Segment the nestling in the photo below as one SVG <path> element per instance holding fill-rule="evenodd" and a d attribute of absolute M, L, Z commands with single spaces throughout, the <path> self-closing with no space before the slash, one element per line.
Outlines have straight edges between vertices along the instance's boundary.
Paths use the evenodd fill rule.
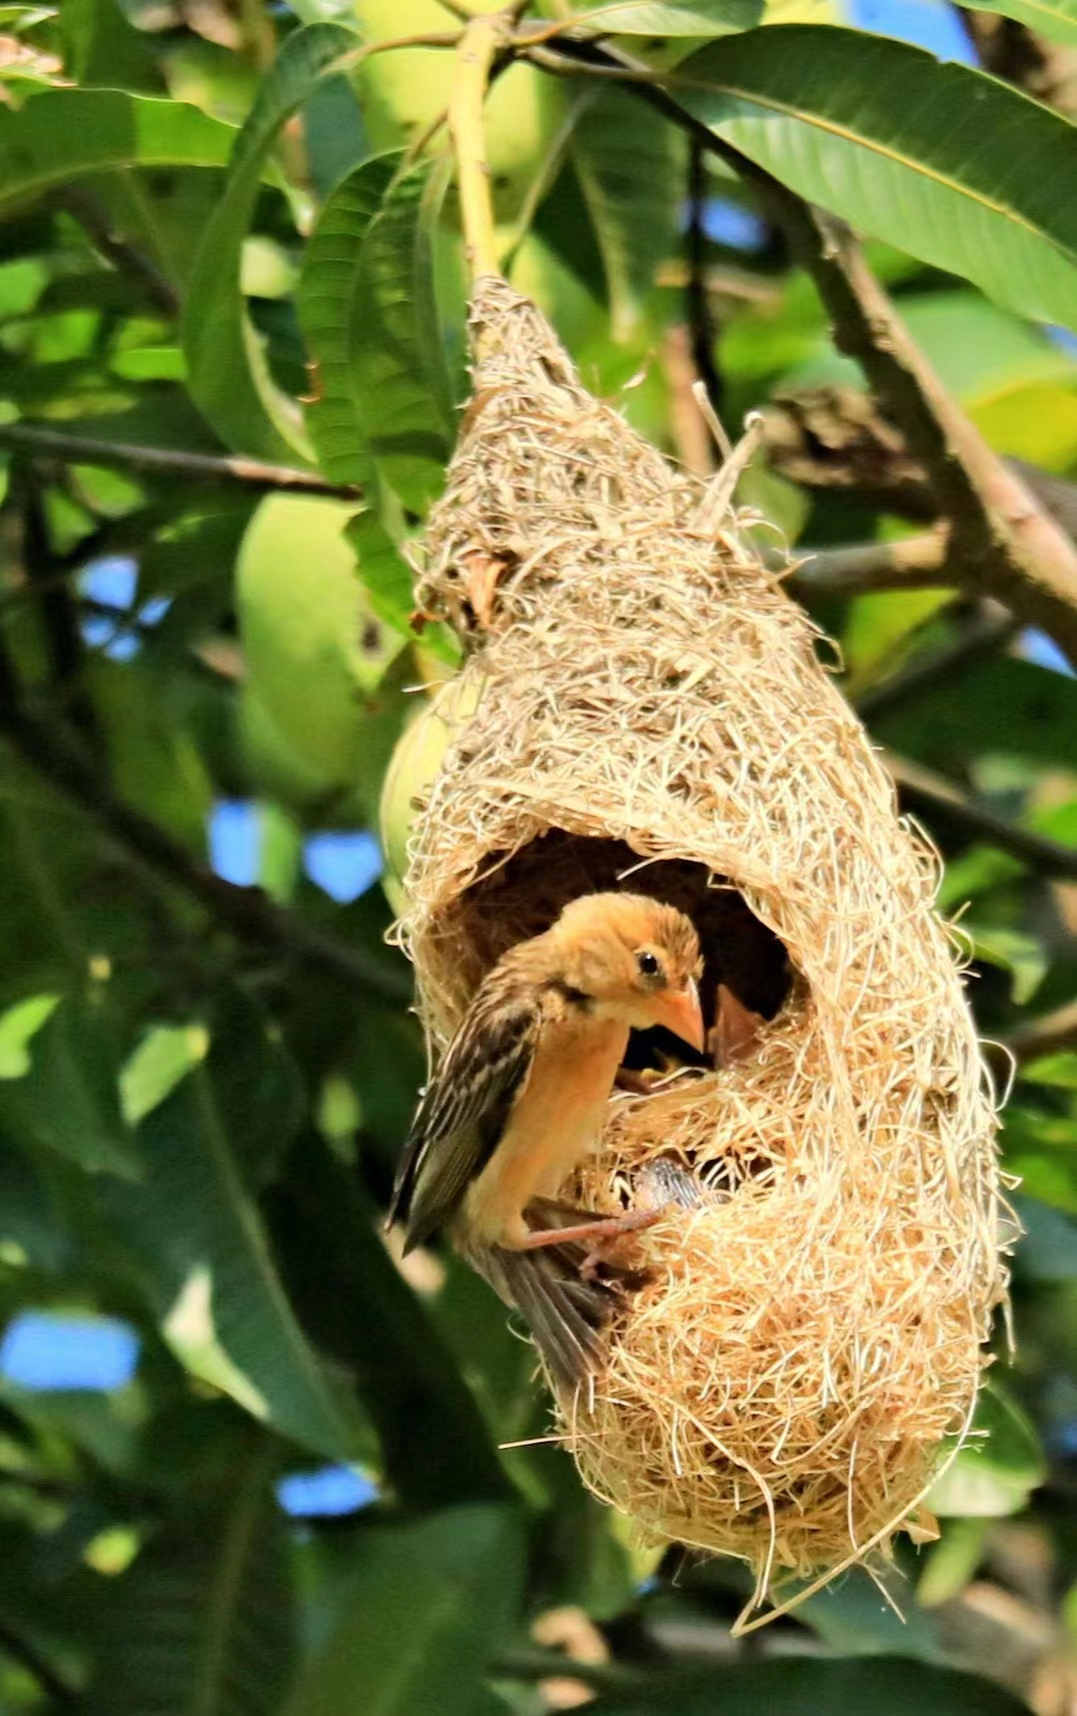
<path fill-rule="evenodd" d="M 605 1108 L 631 1029 L 663 1025 L 701 1051 L 705 1038 L 697 987 L 701 962 L 697 933 L 682 912 L 646 896 L 604 892 L 575 899 L 546 933 L 511 948 L 485 978 L 421 1101 L 399 1164 L 389 1218 L 407 1221 L 407 1250 L 448 1224 L 458 1244 L 472 1255 L 495 1247 L 515 1253 L 585 1242 L 600 1243 L 653 1220 L 653 1212 L 587 1219 L 568 1227 L 532 1228 L 525 1217 L 532 1200 L 552 1198 L 581 1159 L 598 1141 Z M 534 1324 L 533 1307 L 520 1304 Z"/>

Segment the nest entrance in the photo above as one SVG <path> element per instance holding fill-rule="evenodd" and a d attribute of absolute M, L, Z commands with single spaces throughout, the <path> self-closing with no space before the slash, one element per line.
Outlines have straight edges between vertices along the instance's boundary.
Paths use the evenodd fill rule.
<path fill-rule="evenodd" d="M 645 860 L 624 841 L 576 835 L 553 826 L 510 855 L 493 854 L 479 879 L 456 897 L 441 919 L 440 931 L 460 954 L 462 978 L 470 991 L 510 947 L 549 928 L 567 902 L 583 894 L 621 888 L 651 895 L 680 908 L 695 923 L 704 960 L 701 1001 L 708 1030 L 716 1020 L 718 984 L 725 983 L 749 1010 L 769 1020 L 779 1011 L 791 988 L 791 973 L 785 947 L 776 935 L 755 916 L 733 884 L 711 876 L 704 864 L 678 859 Z M 624 1065 L 632 1071 L 662 1066 L 671 1053 L 683 1064 L 711 1067 L 711 1056 L 698 1055 L 660 1027 L 644 1032 L 633 1031 Z"/>

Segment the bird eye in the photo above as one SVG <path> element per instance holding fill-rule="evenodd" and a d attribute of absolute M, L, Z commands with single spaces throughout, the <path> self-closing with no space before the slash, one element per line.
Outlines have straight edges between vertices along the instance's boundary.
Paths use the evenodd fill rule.
<path fill-rule="evenodd" d="M 656 955 L 647 949 L 637 953 L 637 965 L 641 974 L 648 977 L 654 977 L 660 974 L 661 968 L 660 963 Z"/>

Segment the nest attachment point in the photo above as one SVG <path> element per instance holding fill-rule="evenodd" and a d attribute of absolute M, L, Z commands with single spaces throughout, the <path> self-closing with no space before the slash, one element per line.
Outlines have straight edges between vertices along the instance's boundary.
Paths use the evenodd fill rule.
<path fill-rule="evenodd" d="M 788 1576 L 824 1578 L 888 1542 L 915 1509 L 971 1416 L 993 1309 L 1005 1295 L 995 1109 L 947 930 L 933 909 L 937 863 L 897 813 L 893 789 L 860 725 L 818 662 L 814 628 L 748 547 L 722 475 L 708 486 L 672 467 L 610 408 L 587 393 L 538 310 L 492 277 L 473 296 L 474 387 L 444 495 L 429 519 L 419 591 L 424 609 L 449 617 L 472 646 L 463 674 L 473 693 L 411 836 L 404 938 L 415 962 L 421 1005 L 434 1045 L 445 1043 L 482 975 L 511 942 L 547 927 L 567 898 L 619 882 L 688 908 L 702 936 L 710 994 L 724 980 L 765 1020 L 753 1052 L 722 1070 L 685 1071 L 653 1095 L 613 1094 L 601 1146 L 567 1194 L 584 1206 L 611 1213 L 638 1200 L 648 1166 L 673 1160 L 691 1172 L 700 1192 L 695 1208 L 673 1210 L 634 1242 L 646 1276 L 612 1320 L 604 1369 L 557 1408 L 560 1427 L 586 1484 L 633 1519 L 643 1535 L 742 1557 L 756 1573 L 756 1602 Z"/>

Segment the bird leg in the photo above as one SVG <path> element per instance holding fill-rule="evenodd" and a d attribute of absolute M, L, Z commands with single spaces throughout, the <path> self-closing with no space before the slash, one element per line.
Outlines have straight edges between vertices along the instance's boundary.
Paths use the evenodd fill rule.
<path fill-rule="evenodd" d="M 618 1216 L 596 1218 L 567 1227 L 533 1230 L 517 1249 L 533 1249 L 566 1243 L 591 1243 L 591 1249 L 580 1264 L 580 1277 L 585 1281 L 594 1281 L 599 1266 L 607 1261 L 605 1254 L 606 1246 L 627 1234 L 640 1231 L 654 1224 L 664 1212 L 661 1208 L 629 1210 Z"/>

